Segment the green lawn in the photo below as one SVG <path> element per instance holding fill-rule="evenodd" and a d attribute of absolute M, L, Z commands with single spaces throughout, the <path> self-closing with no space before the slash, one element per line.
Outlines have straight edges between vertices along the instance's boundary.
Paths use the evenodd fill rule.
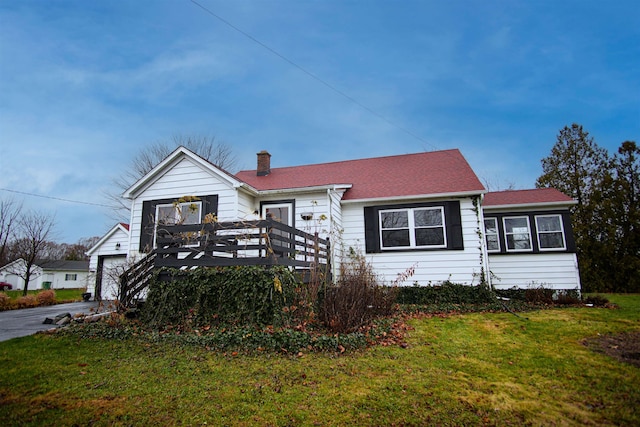
<path fill-rule="evenodd" d="M 567 308 L 520 313 L 521 318 L 508 313 L 465 314 L 446 317 L 417 318 L 409 321 L 408 348 L 381 346 L 346 355 L 308 354 L 298 357 L 271 354 L 224 356 L 198 348 L 145 343 L 137 340 L 82 340 L 69 336 L 35 336 L 0 342 L 0 425 L 110 425 L 274 425 L 336 425 L 560 425 L 565 426 L 640 425 L 640 369 L 588 349 L 583 343 L 585 338 L 625 331 L 640 331 L 640 296 L 610 295 L 609 299 L 621 305 L 619 309 Z"/>

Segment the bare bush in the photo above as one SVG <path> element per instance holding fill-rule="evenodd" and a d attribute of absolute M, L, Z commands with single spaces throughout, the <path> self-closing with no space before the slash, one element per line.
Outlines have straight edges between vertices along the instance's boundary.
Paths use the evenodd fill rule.
<path fill-rule="evenodd" d="M 349 261 L 341 264 L 340 280 L 335 284 L 326 288 L 320 312 L 320 319 L 327 328 L 336 333 L 345 333 L 354 331 L 377 317 L 392 314 L 397 296 L 397 287 L 381 286 L 371 266 L 362 256 L 354 255 Z"/>

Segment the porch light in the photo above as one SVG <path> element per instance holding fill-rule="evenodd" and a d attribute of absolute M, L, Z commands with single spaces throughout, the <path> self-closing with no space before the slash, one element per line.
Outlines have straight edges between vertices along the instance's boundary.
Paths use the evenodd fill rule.
<path fill-rule="evenodd" d="M 308 221 L 312 219 L 313 217 L 313 213 L 311 212 L 304 212 L 300 214 L 300 215 L 303 220 Z"/>

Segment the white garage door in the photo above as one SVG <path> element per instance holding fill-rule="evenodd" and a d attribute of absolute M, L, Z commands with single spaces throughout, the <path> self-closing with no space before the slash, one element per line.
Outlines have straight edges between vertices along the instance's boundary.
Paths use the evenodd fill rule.
<path fill-rule="evenodd" d="M 126 264 L 126 256 L 121 257 L 112 257 L 104 258 L 102 277 L 102 289 L 101 296 L 103 300 L 114 300 L 118 299 L 118 290 L 119 286 L 118 277 L 124 270 L 123 266 Z"/>

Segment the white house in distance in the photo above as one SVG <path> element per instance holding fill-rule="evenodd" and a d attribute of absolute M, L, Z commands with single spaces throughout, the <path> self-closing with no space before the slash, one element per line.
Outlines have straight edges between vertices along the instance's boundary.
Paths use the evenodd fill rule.
<path fill-rule="evenodd" d="M 219 221 L 249 220 L 274 216 L 289 225 L 311 233 L 316 232 L 332 241 L 332 265 L 336 270 L 344 250 L 354 250 L 363 254 L 384 282 L 390 285 L 401 273 L 411 270 L 415 273 L 404 284 L 428 285 L 448 280 L 469 285 L 478 285 L 483 277 L 497 287 L 543 286 L 553 289 L 580 289 L 580 284 L 568 208 L 575 202 L 556 190 L 542 189 L 488 193 L 458 149 L 271 169 L 271 156 L 266 150 L 257 154 L 257 169 L 230 174 L 183 147 L 179 147 L 122 195 L 131 201 L 130 227 L 116 226 L 90 251 L 92 271 L 98 272 L 100 257 L 115 256 L 132 260 L 141 258 L 155 246 L 154 231 L 158 219 L 181 218 L 190 224 L 202 222 L 206 214 L 214 214 Z M 188 196 L 191 201 L 179 203 Z"/>
<path fill-rule="evenodd" d="M 91 283 L 89 271 L 89 263 L 85 261 L 45 260 L 36 260 L 34 267 L 33 265 L 28 290 L 48 289 L 85 288 Z M 0 281 L 6 282 L 11 284 L 14 290 L 20 289 L 24 289 L 24 273 L 26 270 L 25 261 L 22 259 L 18 259 L 0 268 Z"/>

